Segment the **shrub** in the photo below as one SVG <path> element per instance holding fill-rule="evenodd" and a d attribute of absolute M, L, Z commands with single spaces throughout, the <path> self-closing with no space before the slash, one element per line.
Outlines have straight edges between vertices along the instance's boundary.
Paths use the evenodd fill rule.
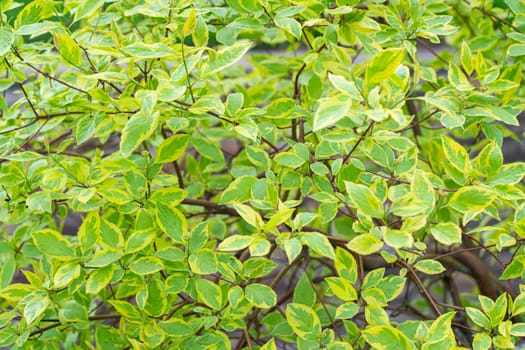
<path fill-rule="evenodd" d="M 525 51 L 525 4 L 517 0 L 389 0 L 286 1 L 268 0 L 36 1 L 25 4 L 1 1 L 0 51 L 2 72 L 0 106 L 0 220 L 2 224 L 0 247 L 0 346 L 22 349 L 152 349 L 277 349 L 293 343 L 298 349 L 450 349 L 462 347 L 512 349 L 525 334 L 525 273 L 525 197 L 523 183 L 525 163 L 511 162 L 501 149 L 514 135 L 524 103 L 522 76 Z"/>

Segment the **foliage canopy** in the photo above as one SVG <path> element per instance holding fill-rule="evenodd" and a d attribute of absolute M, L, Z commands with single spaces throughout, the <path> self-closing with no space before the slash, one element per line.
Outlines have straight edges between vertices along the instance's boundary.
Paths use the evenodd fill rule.
<path fill-rule="evenodd" d="M 16 349 L 231 349 L 277 349 L 290 342 L 300 349 L 492 349 L 514 349 L 525 335 L 525 249 L 524 162 L 509 161 L 501 147 L 512 138 L 525 103 L 522 65 L 525 55 L 525 3 L 521 0 L 302 0 L 291 2 L 276 0 L 139 0 L 33 1 L 23 4 L 7 0 L 0 2 L 0 71 L 0 200 L 0 346 Z"/>

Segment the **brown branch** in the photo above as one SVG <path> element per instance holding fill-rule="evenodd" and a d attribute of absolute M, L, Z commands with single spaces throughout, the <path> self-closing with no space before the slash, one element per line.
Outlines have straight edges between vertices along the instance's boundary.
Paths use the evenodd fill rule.
<path fill-rule="evenodd" d="M 374 122 L 372 121 L 367 128 L 360 136 L 360 137 L 356 143 L 354 145 L 348 154 L 343 157 L 343 162 L 345 162 L 345 164 L 357 148 L 362 141 L 363 141 L 366 136 L 371 130 L 373 128 Z"/>

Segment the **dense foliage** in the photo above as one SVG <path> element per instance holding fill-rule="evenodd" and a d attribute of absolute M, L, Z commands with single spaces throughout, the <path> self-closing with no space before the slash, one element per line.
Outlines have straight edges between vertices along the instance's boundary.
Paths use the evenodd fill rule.
<path fill-rule="evenodd" d="M 525 3 L 521 0 L 297 0 L 144 0 L 30 1 L 25 4 L 1 0 L 0 39 L 0 112 L 0 346 L 16 349 L 274 349 L 279 348 L 322 349 L 514 349 L 525 335 L 525 221 L 524 162 L 509 162 L 501 148 L 514 134 L 524 102 L 523 63 L 525 55 Z"/>

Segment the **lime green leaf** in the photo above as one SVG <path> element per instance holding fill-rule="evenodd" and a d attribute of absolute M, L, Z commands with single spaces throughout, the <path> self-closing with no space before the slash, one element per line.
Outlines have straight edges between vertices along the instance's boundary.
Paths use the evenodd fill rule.
<path fill-rule="evenodd" d="M 162 262 L 159 258 L 152 256 L 145 256 L 132 261 L 129 265 L 130 270 L 137 274 L 142 275 L 152 274 L 161 270 L 165 267 Z"/>
<path fill-rule="evenodd" d="M 287 305 L 286 312 L 286 318 L 289 325 L 297 336 L 301 338 L 305 338 L 309 336 L 309 338 L 314 338 L 318 336 L 321 332 L 321 325 L 320 320 L 316 312 L 310 307 L 302 304 L 295 303 L 291 303 Z"/>
<path fill-rule="evenodd" d="M 259 213 L 250 207 L 246 205 L 238 203 L 234 203 L 233 206 L 234 208 L 245 221 L 252 226 L 258 229 L 261 229 L 263 225 L 263 221 L 262 218 Z"/>
<path fill-rule="evenodd" d="M 353 255 L 347 250 L 337 246 L 336 251 L 335 268 L 340 277 L 342 277 L 348 280 L 352 283 L 355 283 L 357 280 L 357 263 Z"/>
<path fill-rule="evenodd" d="M 478 212 L 484 209 L 491 204 L 496 197 L 496 195 L 494 192 L 487 188 L 479 186 L 467 186 L 460 189 L 453 194 L 449 202 L 450 207 L 460 212 L 465 213 L 473 213 Z"/>
<path fill-rule="evenodd" d="M 126 54 L 135 58 L 142 59 L 152 59 L 166 57 L 171 56 L 175 56 L 179 53 L 167 45 L 160 43 L 149 44 L 141 43 L 136 43 L 127 46 L 122 49 Z"/>
<path fill-rule="evenodd" d="M 414 240 L 412 234 L 399 230 L 391 229 L 387 227 L 384 231 L 383 236 L 384 242 L 388 245 L 394 248 L 409 248 L 413 246 Z"/>
<path fill-rule="evenodd" d="M 75 300 L 67 300 L 59 311 L 59 317 L 62 322 L 82 322 L 88 320 L 88 315 L 86 307 L 81 304 Z"/>
<path fill-rule="evenodd" d="M 203 249 L 195 252 L 191 254 L 188 260 L 191 269 L 194 273 L 201 274 L 212 274 L 218 271 L 218 262 L 216 254 L 212 250 L 208 249 Z"/>
<path fill-rule="evenodd" d="M 62 260 L 76 257 L 75 256 L 75 253 L 69 241 L 64 238 L 59 232 L 52 230 L 47 229 L 32 233 L 33 242 L 38 249 L 44 253 L 48 255 Z"/>
<path fill-rule="evenodd" d="M 125 245 L 125 249 L 126 253 L 134 253 L 140 251 L 150 245 L 150 244 L 156 236 L 156 232 L 152 230 L 143 230 L 137 231 L 132 233 L 127 240 Z"/>
<path fill-rule="evenodd" d="M 457 244 L 461 243 L 461 230 L 458 225 L 450 222 L 445 222 L 443 223 L 439 223 L 431 227 L 430 231 L 433 237 L 439 242 L 445 245 L 450 245 Z"/>
<path fill-rule="evenodd" d="M 172 319 L 168 321 L 160 321 L 159 324 L 160 328 L 165 331 L 168 336 L 173 337 L 185 337 L 193 335 L 194 333 L 193 329 L 188 325 L 188 323 L 180 319 Z"/>
<path fill-rule="evenodd" d="M 219 244 L 218 249 L 221 251 L 237 251 L 246 248 L 251 244 L 254 239 L 254 237 L 252 236 L 238 235 L 233 235 L 228 237 L 223 241 Z"/>
<path fill-rule="evenodd" d="M 86 293 L 93 294 L 97 294 L 103 289 L 108 286 L 113 277 L 114 273 L 114 268 L 112 264 L 99 268 L 91 273 L 88 278 L 86 284 Z"/>
<path fill-rule="evenodd" d="M 53 37 L 55 45 L 59 53 L 64 60 L 68 63 L 74 66 L 79 67 L 82 63 L 82 55 L 80 47 L 77 43 L 72 37 L 67 34 L 61 33 L 53 33 Z"/>
<path fill-rule="evenodd" d="M 196 289 L 199 300 L 213 309 L 218 310 L 221 308 L 222 300 L 222 290 L 216 284 L 211 281 L 204 279 L 198 279 L 196 282 Z"/>
<path fill-rule="evenodd" d="M 448 76 L 449 80 L 451 83 L 457 90 L 462 91 L 468 91 L 474 89 L 474 88 L 470 83 L 468 79 L 465 75 L 461 70 L 458 65 L 451 63 L 449 63 Z"/>
<path fill-rule="evenodd" d="M 429 275 L 433 275 L 442 273 L 442 272 L 446 271 L 445 267 L 438 261 L 430 259 L 422 259 L 424 260 L 419 260 L 414 266 L 415 269 Z"/>
<path fill-rule="evenodd" d="M 292 168 L 296 168 L 300 166 L 305 163 L 305 160 L 293 152 L 282 152 L 276 155 L 274 159 L 275 162 L 284 166 Z"/>
<path fill-rule="evenodd" d="M 245 290 L 245 295 L 247 300 L 253 305 L 258 308 L 267 309 L 275 305 L 277 298 L 276 294 L 273 289 L 263 284 L 256 283 L 252 283 L 247 286 Z"/>
<path fill-rule="evenodd" d="M 504 184 L 510 185 L 514 185 L 520 182 L 525 175 L 525 163 L 519 162 L 521 163 L 515 163 L 507 164 L 503 165 L 497 174 L 493 176 L 489 177 L 489 182 L 492 186 Z"/>
<path fill-rule="evenodd" d="M 298 40 L 302 39 L 301 38 L 301 24 L 296 20 L 292 18 L 286 17 L 275 17 L 274 20 L 275 25 L 280 28 L 292 35 Z"/>
<path fill-rule="evenodd" d="M 296 238 L 292 238 L 287 240 L 283 242 L 285 252 L 287 256 L 289 263 L 290 264 L 298 257 L 302 250 L 302 243 Z"/>
<path fill-rule="evenodd" d="M 96 11 L 103 5 L 105 0 L 86 0 L 82 2 L 81 2 L 75 14 L 75 21 L 77 21 L 83 18 L 88 17 L 94 13 Z"/>
<path fill-rule="evenodd" d="M 384 210 L 383 206 L 379 200 L 370 189 L 369 187 L 351 182 L 345 180 L 346 191 L 349 197 L 351 205 L 357 208 L 362 214 L 377 218 L 382 218 L 384 215 Z"/>
<path fill-rule="evenodd" d="M 44 313 L 48 306 L 50 301 L 46 295 L 38 294 L 34 294 L 33 296 L 29 297 L 25 305 L 23 312 L 24 317 L 28 325 L 33 323 L 36 319 Z"/>
<path fill-rule="evenodd" d="M 369 255 L 374 253 L 380 250 L 383 244 L 374 234 L 370 233 L 366 233 L 357 236 L 351 240 L 348 244 L 348 248 L 353 251 L 361 255 Z"/>
<path fill-rule="evenodd" d="M 231 66 L 241 59 L 252 46 L 251 42 L 247 41 L 240 41 L 235 44 L 231 46 L 225 47 L 221 49 L 216 53 L 212 53 L 210 56 L 210 61 L 204 71 L 203 77 L 208 77 L 225 69 Z"/>
<path fill-rule="evenodd" d="M 163 163 L 172 162 L 180 158 L 184 153 L 188 144 L 189 140 L 189 135 L 185 134 L 179 134 L 170 137 L 164 140 L 159 147 L 155 159 L 155 163 Z"/>
<path fill-rule="evenodd" d="M 475 324 L 483 329 L 487 330 L 491 330 L 491 326 L 489 318 L 481 311 L 475 308 L 470 307 L 466 307 L 465 311 L 466 311 L 467 315 Z"/>
<path fill-rule="evenodd" d="M 169 205 L 157 202 L 156 207 L 155 211 L 157 222 L 160 228 L 171 238 L 176 242 L 182 243 L 184 234 L 188 233 L 188 225 L 186 220 L 183 214 L 177 209 Z"/>
<path fill-rule="evenodd" d="M 291 114 L 297 105 L 296 100 L 289 98 L 280 98 L 271 102 L 266 108 L 266 116 L 270 118 L 275 118 L 282 119 L 286 117 Z"/>
<path fill-rule="evenodd" d="M 338 319 L 350 319 L 354 317 L 358 312 L 360 308 L 361 307 L 357 304 L 353 302 L 346 302 L 346 303 L 339 305 L 336 310 L 335 318 Z"/>
<path fill-rule="evenodd" d="M 89 260 L 86 264 L 86 266 L 91 267 L 101 267 L 106 266 L 118 260 L 122 257 L 123 254 L 119 251 L 113 250 L 107 249 L 109 250 L 104 250 L 98 251 L 94 254 L 93 258 Z"/>
<path fill-rule="evenodd" d="M 310 250 L 323 257 L 326 257 L 333 260 L 335 259 L 335 252 L 333 247 L 330 242 L 326 236 L 320 233 L 316 232 L 305 232 L 301 235 L 301 239 L 304 244 L 309 247 Z"/>
<path fill-rule="evenodd" d="M 258 180 L 253 176 L 249 176 L 241 176 L 235 179 L 223 192 L 221 198 L 219 202 L 221 204 L 229 204 L 235 202 L 245 202 L 251 198 L 251 186 Z"/>
<path fill-rule="evenodd" d="M 509 46 L 507 50 L 507 55 L 514 57 L 522 56 L 525 55 L 525 44 L 514 44 L 510 46 Z"/>
<path fill-rule="evenodd" d="M 70 262 L 60 266 L 53 276 L 53 287 L 57 289 L 63 288 L 69 284 L 73 280 L 80 276 L 81 268 L 78 262 Z"/>
<path fill-rule="evenodd" d="M 0 56 L 2 56 L 8 52 L 15 39 L 15 36 L 13 31 L 12 28 L 8 26 L 4 25 L 0 26 Z"/>
<path fill-rule="evenodd" d="M 366 342 L 372 346 L 372 348 L 379 350 L 413 349 L 413 345 L 407 337 L 402 333 L 398 330 L 389 325 L 378 325 L 367 328 L 362 332 L 363 336 Z"/>
<path fill-rule="evenodd" d="M 120 143 L 120 147 L 122 154 L 126 157 L 130 155 L 147 137 L 151 135 L 155 129 L 156 125 L 152 121 L 141 114 L 137 114 L 129 119 L 123 131 Z"/>
<path fill-rule="evenodd" d="M 461 185 L 466 184 L 470 170 L 470 162 L 469 157 L 465 149 L 458 143 L 452 139 L 448 137 L 442 137 L 442 144 L 445 156 L 447 160 L 444 164 L 447 175 L 451 177 L 455 182 Z"/>
<path fill-rule="evenodd" d="M 329 73 L 328 77 L 333 86 L 342 93 L 352 99 L 360 99 L 361 95 L 354 82 L 351 82 L 347 80 L 342 76 Z"/>
<path fill-rule="evenodd" d="M 357 300 L 357 293 L 355 289 L 351 283 L 346 279 L 339 277 L 329 277 L 325 279 L 325 280 L 328 285 L 333 293 L 340 299 L 344 301 L 352 301 Z"/>
<path fill-rule="evenodd" d="M 313 131 L 315 132 L 333 125 L 341 119 L 346 116 L 350 108 L 351 104 L 351 100 L 346 96 L 343 98 L 335 98 L 337 97 L 324 98 L 320 100 L 319 105 L 314 115 L 313 120 Z"/>
<path fill-rule="evenodd" d="M 404 49 L 392 48 L 381 51 L 373 57 L 366 69 L 365 78 L 368 84 L 378 83 L 389 78 L 392 75 L 403 60 L 404 54 L 405 53 Z"/>

